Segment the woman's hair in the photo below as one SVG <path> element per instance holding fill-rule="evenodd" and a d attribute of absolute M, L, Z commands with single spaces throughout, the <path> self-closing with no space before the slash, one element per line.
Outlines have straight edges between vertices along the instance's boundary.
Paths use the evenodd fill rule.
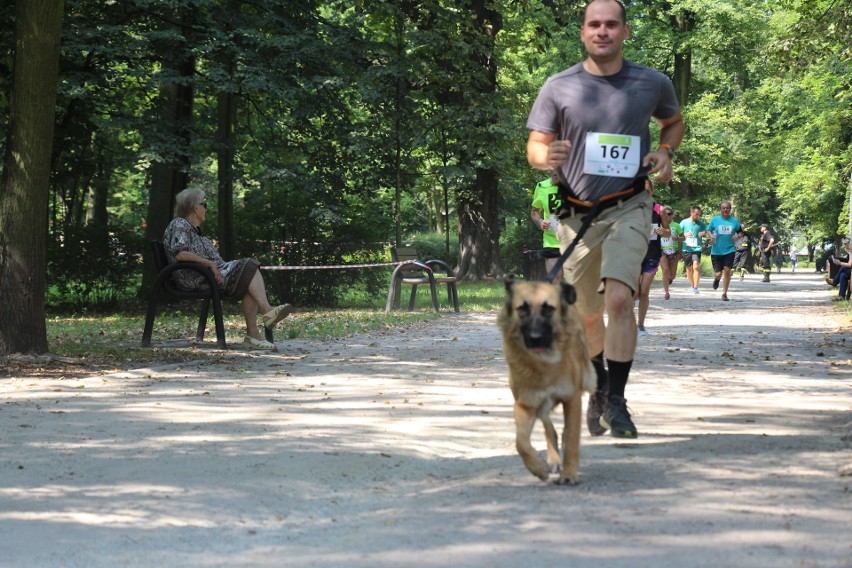
<path fill-rule="evenodd" d="M 205 193 L 204 191 L 196 188 L 187 188 L 178 193 L 175 198 L 175 202 L 174 213 L 176 217 L 186 217 L 192 211 L 194 207 L 200 204 L 204 201 Z"/>

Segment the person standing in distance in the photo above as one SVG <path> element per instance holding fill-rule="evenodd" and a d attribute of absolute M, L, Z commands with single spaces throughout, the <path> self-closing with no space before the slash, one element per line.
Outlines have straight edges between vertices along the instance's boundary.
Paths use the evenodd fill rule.
<path fill-rule="evenodd" d="M 774 236 L 770 233 L 767 224 L 761 224 L 760 227 L 761 236 L 758 242 L 758 249 L 760 252 L 760 264 L 764 274 L 763 282 L 770 282 L 771 267 L 772 259 L 772 249 L 775 244 Z"/>
<path fill-rule="evenodd" d="M 558 223 L 555 213 L 562 204 L 558 194 L 558 177 L 553 173 L 550 178 L 541 181 L 535 187 L 530 215 L 531 219 L 539 229 L 543 231 L 542 246 L 545 257 L 545 267 L 548 274 L 556 264 L 560 255 L 559 246 L 559 240 L 556 234 Z M 561 282 L 563 278 L 563 273 L 561 269 L 555 276 L 554 282 Z"/>
<path fill-rule="evenodd" d="M 598 380 L 598 391 L 588 400 L 587 425 L 592 436 L 611 431 L 611 436 L 633 438 L 639 435 L 628 411 L 624 394 L 636 348 L 637 330 L 632 301 L 637 283 L 636 272 L 646 252 L 651 225 L 652 198 L 644 189 L 646 177 L 656 175 L 655 181 L 664 182 L 672 178 L 672 156 L 682 140 L 685 126 L 671 80 L 661 73 L 623 59 L 623 42 L 631 35 L 623 4 L 615 0 L 594 0 L 586 6 L 580 36 L 588 56 L 585 60 L 547 79 L 539 93 L 528 118 L 527 159 L 534 168 L 558 172 L 563 199 L 558 234 L 562 251 L 570 245 L 595 199 L 604 206 L 564 265 L 565 279 L 577 288 L 577 299 Z M 649 122 L 653 116 L 660 127 L 660 144 L 652 149 Z"/>
<path fill-rule="evenodd" d="M 683 240 L 683 244 L 682 248 L 684 263 L 688 280 L 692 288 L 692 293 L 696 295 L 699 294 L 700 275 L 700 263 L 703 246 L 703 238 L 708 235 L 707 226 L 700 218 L 702 210 L 699 206 L 694 205 L 690 207 L 690 217 L 681 221 L 680 225 L 682 230 Z"/>
<path fill-rule="evenodd" d="M 711 258 L 715 276 L 712 289 L 717 290 L 724 271 L 722 301 L 728 301 L 727 293 L 729 287 L 736 249 L 734 242 L 734 236 L 741 228 L 740 222 L 731 215 L 732 207 L 730 201 L 723 201 L 720 206 L 720 215 L 715 216 L 706 229 L 710 233 L 713 244 L 711 248 Z"/>

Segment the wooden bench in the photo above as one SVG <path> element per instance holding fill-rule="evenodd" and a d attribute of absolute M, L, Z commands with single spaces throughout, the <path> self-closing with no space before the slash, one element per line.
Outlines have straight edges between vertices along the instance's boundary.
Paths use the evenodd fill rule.
<path fill-rule="evenodd" d="M 408 311 L 412 311 L 414 307 L 418 285 L 429 285 L 430 289 L 433 308 L 435 312 L 439 312 L 439 305 L 437 293 L 437 285 L 447 285 L 448 299 L 452 302 L 455 312 L 459 312 L 458 296 L 455 275 L 451 267 L 445 262 L 437 259 L 422 261 L 419 257 L 415 247 L 392 247 L 391 254 L 394 262 L 411 261 L 407 263 L 396 266 L 391 276 L 385 312 L 389 312 L 394 308 L 400 308 L 401 284 L 407 284 L 412 286 L 408 307 Z M 435 275 L 435 270 L 439 270 L 442 274 Z"/>

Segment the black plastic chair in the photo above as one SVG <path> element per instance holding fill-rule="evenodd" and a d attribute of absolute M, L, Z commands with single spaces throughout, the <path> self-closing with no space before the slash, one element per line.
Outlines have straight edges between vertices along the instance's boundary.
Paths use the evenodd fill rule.
<path fill-rule="evenodd" d="M 219 349 L 227 349 L 221 303 L 223 296 L 210 269 L 198 263 L 190 262 L 177 262 L 169 265 L 163 244 L 156 239 L 150 242 L 155 264 L 158 272 L 151 291 L 142 342 L 143 347 L 150 346 L 154 320 L 158 302 L 163 291 L 177 298 L 201 300 L 201 309 L 198 326 L 196 332 L 196 341 L 203 342 L 210 306 L 212 302 L 217 341 Z M 201 274 L 205 279 L 208 285 L 208 289 L 188 291 L 178 288 L 171 276 L 177 270 L 192 270 Z M 264 332 L 268 341 L 273 342 L 273 336 L 272 331 L 264 326 Z"/>

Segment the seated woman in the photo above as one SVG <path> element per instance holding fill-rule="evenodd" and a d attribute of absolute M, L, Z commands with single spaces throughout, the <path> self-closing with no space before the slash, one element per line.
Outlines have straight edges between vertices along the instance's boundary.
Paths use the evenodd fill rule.
<path fill-rule="evenodd" d="M 262 312 L 263 325 L 271 329 L 292 312 L 292 305 L 285 304 L 274 307 L 268 301 L 263 277 L 258 269 L 260 263 L 251 257 L 225 262 L 221 257 L 210 240 L 201 233 L 200 226 L 206 218 L 207 210 L 204 193 L 201 189 L 189 188 L 178 193 L 175 199 L 175 217 L 165 230 L 163 241 L 166 255 L 170 263 L 182 261 L 199 263 L 210 268 L 220 288 L 225 295 L 242 301 L 242 310 L 246 321 L 247 333 L 242 345 L 248 349 L 273 350 L 275 346 L 260 336 L 257 323 L 258 309 Z M 173 275 L 176 284 L 181 288 L 189 290 L 201 289 L 208 285 L 202 275 L 194 271 L 178 270 Z"/>
<path fill-rule="evenodd" d="M 836 301 L 849 300 L 852 289 L 850 286 L 850 276 L 852 276 L 852 245 L 849 237 L 843 239 L 842 243 L 846 252 L 845 256 L 841 258 L 831 257 L 828 262 L 835 264 L 839 267 L 833 279 L 827 274 L 825 277 L 826 283 L 839 287 L 838 294 L 834 299 Z"/>

